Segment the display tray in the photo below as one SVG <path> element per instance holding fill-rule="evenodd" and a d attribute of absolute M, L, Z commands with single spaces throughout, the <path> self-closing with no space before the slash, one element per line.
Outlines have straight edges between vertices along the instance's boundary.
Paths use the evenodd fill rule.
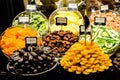
<path fill-rule="evenodd" d="M 4 56 L 3 54 L 2 56 L 0 52 L 0 62 L 1 62 L 0 67 L 0 80 L 120 80 L 120 75 L 119 77 L 120 71 L 113 67 L 111 67 L 107 70 L 103 72 L 91 74 L 89 75 L 81 75 L 83 74 L 78 75 L 73 73 L 68 72 L 65 70 L 59 65 L 54 69 L 51 71 L 47 73 L 39 75 L 33 76 L 22 76 L 14 75 L 10 73 L 6 70 L 7 61 L 4 57 Z M 112 58 L 110 59 L 114 59 L 114 55 L 110 57 Z"/>

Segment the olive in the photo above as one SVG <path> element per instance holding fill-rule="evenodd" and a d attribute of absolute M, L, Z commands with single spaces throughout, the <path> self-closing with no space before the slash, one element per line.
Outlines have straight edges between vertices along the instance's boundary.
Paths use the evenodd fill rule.
<path fill-rule="evenodd" d="M 38 56 L 38 60 L 42 60 L 44 59 L 40 56 Z"/>
<path fill-rule="evenodd" d="M 33 57 L 36 57 L 37 55 L 38 54 L 34 52 L 30 52 Z"/>
<path fill-rule="evenodd" d="M 41 55 L 42 58 L 46 58 L 47 56 L 44 54 Z"/>
<path fill-rule="evenodd" d="M 33 71 L 34 73 L 38 73 L 36 72 L 39 70 L 35 69 Z"/>

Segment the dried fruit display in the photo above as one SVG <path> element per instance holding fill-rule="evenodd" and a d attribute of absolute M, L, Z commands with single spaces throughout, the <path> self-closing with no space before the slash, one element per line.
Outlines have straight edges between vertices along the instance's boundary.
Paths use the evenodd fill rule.
<path fill-rule="evenodd" d="M 74 35 L 72 32 L 68 31 L 65 31 L 61 30 L 59 31 L 55 31 L 51 33 L 48 33 L 45 37 L 44 35 L 43 42 L 44 46 L 47 46 L 52 48 L 52 52 L 57 56 L 60 56 L 60 54 L 66 52 L 74 43 L 78 41 L 78 36 Z"/>
<path fill-rule="evenodd" d="M 23 74 L 24 77 L 26 75 L 24 74 L 34 75 L 41 74 L 41 72 L 44 73 L 44 71 L 50 71 L 48 70 L 54 67 L 55 67 L 56 63 L 54 56 L 51 52 L 51 49 L 49 47 L 45 47 L 41 46 L 42 47 L 34 46 L 29 46 L 27 47 L 22 49 L 18 49 L 20 50 L 14 51 L 14 53 L 10 56 L 10 58 L 11 56 L 10 61 L 7 67 L 7 68 L 11 73 L 16 74 Z"/>
<path fill-rule="evenodd" d="M 82 16 L 80 12 L 78 11 L 70 11 L 65 7 L 63 8 L 61 8 L 56 10 L 51 14 L 49 19 L 50 31 L 52 32 L 57 30 L 61 30 L 61 25 L 56 25 L 56 17 L 66 17 L 67 19 L 67 25 L 62 25 L 62 30 L 68 30 L 72 32 L 77 35 L 79 34 L 79 26 L 82 25 L 83 25 L 84 21 Z"/>
<path fill-rule="evenodd" d="M 114 13 L 116 12 L 110 11 L 105 13 L 99 12 L 101 11 L 97 11 L 93 13 L 92 12 L 90 19 L 90 20 L 93 25 L 94 21 L 94 17 L 106 17 L 107 21 L 106 19 L 106 26 L 109 28 L 111 28 L 117 31 L 119 31 L 120 25 L 120 16 L 116 16 L 118 15 Z"/>
<path fill-rule="evenodd" d="M 109 69 L 110 66 L 112 66 L 111 60 L 112 61 L 109 57 L 109 55 L 105 54 L 102 49 L 98 47 L 99 46 L 94 43 L 91 44 L 91 42 L 87 42 L 85 47 L 85 43 L 84 45 L 85 42 L 84 41 L 80 41 L 80 42 L 75 43 L 65 54 L 62 58 L 60 62 L 61 66 L 65 69 L 70 72 L 75 72 L 77 74 L 83 74 L 87 75 L 91 73 L 101 72 L 107 69 Z"/>
<path fill-rule="evenodd" d="M 37 31 L 32 28 L 28 27 L 25 28 L 21 27 L 9 27 L 11 28 L 7 28 L 3 33 L 1 36 L 0 45 L 1 48 L 3 53 L 9 57 L 13 52 L 14 51 L 18 49 L 26 47 L 25 46 L 25 37 L 39 37 L 38 31 L 37 33 Z M 38 45 L 39 47 L 41 43 L 40 38 L 37 39 Z"/>

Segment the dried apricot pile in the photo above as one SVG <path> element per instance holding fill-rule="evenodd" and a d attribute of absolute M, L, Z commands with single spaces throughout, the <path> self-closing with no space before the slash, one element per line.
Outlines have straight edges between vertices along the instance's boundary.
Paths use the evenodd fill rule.
<path fill-rule="evenodd" d="M 34 29 L 27 27 L 26 28 L 20 27 L 10 27 L 12 28 L 7 28 L 2 35 L 0 42 L 0 45 L 2 49 L 3 53 L 9 57 L 13 52 L 13 51 L 17 50 L 21 48 L 24 48 L 25 46 L 25 37 L 35 37 L 39 35 Z M 37 40 L 38 43 L 37 43 L 39 47 L 40 43 L 40 39 Z"/>
<path fill-rule="evenodd" d="M 105 69 L 109 69 L 110 66 L 112 66 L 111 60 L 112 61 L 109 57 L 109 55 L 105 54 L 102 49 L 98 47 L 98 45 L 92 42 L 92 45 L 91 42 L 86 42 L 86 47 L 84 43 L 85 43 L 84 41 L 80 41 L 78 42 L 71 46 L 71 47 L 65 54 L 62 58 L 60 62 L 61 66 L 65 69 L 70 72 L 75 72 L 77 74 L 83 74 L 87 75 L 91 73 L 101 72 L 105 70 Z"/>

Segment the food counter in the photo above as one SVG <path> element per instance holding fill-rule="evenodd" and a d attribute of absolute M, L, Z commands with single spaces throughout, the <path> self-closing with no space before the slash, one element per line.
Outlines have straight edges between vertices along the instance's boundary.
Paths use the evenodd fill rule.
<path fill-rule="evenodd" d="M 63 8 L 56 9 L 51 15 L 46 17 L 42 12 L 36 11 L 27 11 L 27 10 L 19 13 L 14 19 L 11 26 L 7 28 L 2 32 L 0 40 L 0 80 L 49 80 L 103 80 L 120 80 L 120 49 L 119 45 L 120 43 L 119 39 L 120 39 L 119 27 L 120 27 L 119 23 L 120 16 L 117 15 L 114 11 L 110 10 L 108 11 L 110 12 L 103 12 L 103 13 L 98 10 L 93 12 L 91 12 L 91 16 L 89 17 L 90 23 L 89 27 L 84 31 L 87 31 L 91 27 L 91 31 L 87 33 L 86 32 L 82 33 L 80 25 L 84 25 L 86 20 L 84 18 L 84 14 L 83 14 L 79 11 L 74 10 L 70 11 L 67 7 L 63 7 Z M 106 25 L 97 24 L 94 24 L 95 18 L 95 17 L 99 18 L 104 17 L 106 18 Z M 26 23 L 24 19 L 27 18 L 28 18 L 30 22 Z M 20 18 L 22 18 L 23 20 L 22 25 L 20 22 Z M 99 7 L 101 6 L 96 6 Z"/>

